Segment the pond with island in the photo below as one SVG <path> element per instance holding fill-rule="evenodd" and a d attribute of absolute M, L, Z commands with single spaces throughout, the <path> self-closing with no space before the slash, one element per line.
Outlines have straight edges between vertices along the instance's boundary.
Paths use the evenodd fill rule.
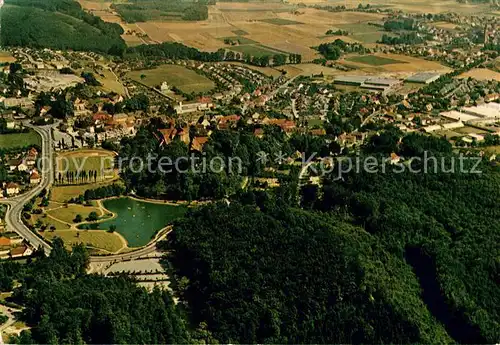
<path fill-rule="evenodd" d="M 110 211 L 118 215 L 116 218 L 97 223 L 91 223 L 80 225 L 79 229 L 100 230 L 109 230 L 113 224 L 116 228 L 116 232 L 120 233 L 128 242 L 129 247 L 137 247 L 146 245 L 158 231 L 162 229 L 174 220 L 183 216 L 187 210 L 187 206 L 147 202 L 137 200 L 130 198 L 117 198 L 103 201 L 103 206 Z"/>

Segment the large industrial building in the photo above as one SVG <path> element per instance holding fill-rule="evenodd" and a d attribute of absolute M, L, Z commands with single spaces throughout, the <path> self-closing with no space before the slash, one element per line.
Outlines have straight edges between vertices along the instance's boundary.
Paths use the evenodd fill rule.
<path fill-rule="evenodd" d="M 402 83 L 397 79 L 387 78 L 383 78 L 368 76 L 339 76 L 334 79 L 334 84 L 339 84 L 346 85 L 357 86 L 361 88 L 376 91 L 380 91 L 384 93 L 391 91 L 393 87 Z"/>
<path fill-rule="evenodd" d="M 495 122 L 500 121 L 500 104 L 496 103 L 488 103 L 477 106 L 460 108 L 460 111 L 450 111 L 441 113 L 440 115 L 445 118 L 450 120 L 466 122 L 473 123 L 491 123 Z"/>
<path fill-rule="evenodd" d="M 429 84 L 438 79 L 441 75 L 440 73 L 428 72 L 420 72 L 422 73 L 417 73 L 407 78 L 405 81 L 411 83 L 425 84 Z"/>

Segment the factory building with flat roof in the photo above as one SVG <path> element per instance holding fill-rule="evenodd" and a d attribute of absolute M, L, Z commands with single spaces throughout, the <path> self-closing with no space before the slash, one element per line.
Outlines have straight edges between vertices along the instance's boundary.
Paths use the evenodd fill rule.
<path fill-rule="evenodd" d="M 369 76 L 339 76 L 334 78 L 334 84 L 350 85 L 355 86 L 361 86 L 366 80 L 370 78 Z"/>
<path fill-rule="evenodd" d="M 392 87 L 401 83 L 398 79 L 387 78 L 383 78 L 368 76 L 339 76 L 334 79 L 334 84 L 338 84 L 356 86 L 366 89 L 386 93 L 391 90 Z"/>

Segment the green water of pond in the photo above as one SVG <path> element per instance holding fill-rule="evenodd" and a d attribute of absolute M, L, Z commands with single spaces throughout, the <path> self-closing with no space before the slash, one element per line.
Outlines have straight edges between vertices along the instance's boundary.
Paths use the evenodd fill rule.
<path fill-rule="evenodd" d="M 177 218 L 182 217 L 187 210 L 187 207 L 183 206 L 166 205 L 157 203 L 152 203 L 140 201 L 129 198 L 118 198 L 103 201 L 103 206 L 107 209 L 117 214 L 117 218 L 99 223 L 94 223 L 81 225 L 80 228 L 85 229 L 98 230 L 109 230 L 110 226 L 116 226 L 116 231 L 120 233 L 127 241 L 130 247 L 136 247 L 146 245 L 159 230 L 163 228 Z"/>

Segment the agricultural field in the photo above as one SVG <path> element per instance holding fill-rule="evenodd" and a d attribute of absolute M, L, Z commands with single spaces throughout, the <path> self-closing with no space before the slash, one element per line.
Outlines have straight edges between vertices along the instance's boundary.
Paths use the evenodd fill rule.
<path fill-rule="evenodd" d="M 121 23 L 122 27 L 128 27 L 127 32 L 146 34 L 151 42 L 177 42 L 206 51 L 215 51 L 221 48 L 229 48 L 224 42 L 224 38 L 246 38 L 248 43 L 258 44 L 268 49 L 290 53 L 301 54 L 304 61 L 309 61 L 320 56 L 312 47 L 334 40 L 338 37 L 325 37 L 326 31 L 336 28 L 340 28 L 344 25 L 367 26 L 366 30 L 373 31 L 379 31 L 378 27 L 367 25 L 372 22 L 379 23 L 385 15 L 374 13 L 363 13 L 355 12 L 335 13 L 309 8 L 300 8 L 296 6 L 278 3 L 251 2 L 247 3 L 227 2 L 219 2 L 214 6 L 209 6 L 209 15 L 207 21 L 185 22 L 179 21 L 171 22 L 156 20 L 152 20 L 125 25 Z M 128 39 L 124 38 L 128 44 L 139 44 L 138 37 L 134 36 Z M 363 40 L 352 35 L 341 38 L 347 41 Z M 375 38 L 370 38 L 369 42 L 374 42 L 382 35 L 377 33 Z M 252 48 L 236 48 L 242 50 L 248 50 Z M 261 47 L 258 54 L 264 53 Z M 365 37 L 371 33 L 364 32 Z"/>
<path fill-rule="evenodd" d="M 364 73 L 383 73 L 387 76 L 399 77 L 403 78 L 409 76 L 415 72 L 422 71 L 430 72 L 431 71 L 446 73 L 450 71 L 450 68 L 442 65 L 438 62 L 430 61 L 420 58 L 412 57 L 404 55 L 392 54 L 377 53 L 364 56 L 365 62 L 369 57 L 373 61 L 382 61 L 391 60 L 396 61 L 395 63 L 379 65 L 370 65 L 365 63 L 355 62 L 351 60 L 354 57 L 360 57 L 359 55 L 355 54 L 348 55 L 343 59 L 336 61 L 339 63 L 358 70 L 355 74 Z"/>
<path fill-rule="evenodd" d="M 382 22 L 376 21 L 372 22 L 353 23 L 336 25 L 335 28 L 347 31 L 349 32 L 349 37 L 353 39 L 362 43 L 369 44 L 378 42 L 382 37 L 382 35 L 387 34 L 382 27 L 377 26 L 372 24 L 382 24 Z"/>
<path fill-rule="evenodd" d="M 34 145 L 41 146 L 41 139 L 38 133 L 34 131 L 30 130 L 29 132 L 25 133 L 0 134 L 0 149 L 22 148 Z"/>
<path fill-rule="evenodd" d="M 37 215 L 33 214 L 35 215 L 32 215 L 30 220 L 30 224 L 34 225 L 39 221 L 44 225 L 46 226 L 46 230 L 42 232 L 43 231 L 39 232 L 43 235 L 43 233 L 53 231 L 49 229 L 62 230 L 69 230 L 71 226 L 67 224 L 51 217 L 45 214 Z"/>
<path fill-rule="evenodd" d="M 172 65 L 163 65 L 157 68 L 149 70 L 141 70 L 129 72 L 127 77 L 150 87 L 157 87 L 166 81 L 169 85 L 174 86 L 186 93 L 196 92 L 195 93 L 211 91 L 216 85 L 210 80 L 194 71 L 182 66 Z"/>
<path fill-rule="evenodd" d="M 316 64 L 310 63 L 304 63 L 299 65 L 290 65 L 280 66 L 279 69 L 286 71 L 289 77 L 293 77 L 299 75 L 309 76 L 322 74 L 326 77 L 330 76 L 330 77 L 335 75 L 344 74 L 342 71 L 332 68 Z"/>
<path fill-rule="evenodd" d="M 350 61 L 364 64 L 374 66 L 381 66 L 393 64 L 406 63 L 406 62 L 379 56 L 371 55 L 365 55 L 361 56 L 355 56 L 348 58 L 345 60 Z"/>
<path fill-rule="evenodd" d="M 231 46 L 229 49 L 233 51 L 242 53 L 243 54 L 247 54 L 256 57 L 260 57 L 279 54 L 287 54 L 283 52 L 270 49 L 261 45 L 240 45 L 238 46 Z"/>
<path fill-rule="evenodd" d="M 250 44 L 255 44 L 259 43 L 255 41 L 245 37 L 237 36 L 233 36 L 229 37 L 224 37 L 220 39 L 224 41 L 227 40 L 229 40 L 234 42 L 238 42 L 239 45 Z"/>
<path fill-rule="evenodd" d="M 302 24 L 302 23 L 295 21 L 286 19 L 278 18 L 272 18 L 270 19 L 266 19 L 260 20 L 263 22 L 275 25 L 293 25 Z"/>
<path fill-rule="evenodd" d="M 98 1 L 78 0 L 82 8 L 96 16 L 100 17 L 103 21 L 111 23 L 118 23 L 124 29 L 125 33 L 121 35 L 122 39 L 126 42 L 127 46 L 134 46 L 142 44 L 147 42 L 142 38 L 136 35 L 142 33 L 134 24 L 129 24 L 125 23 L 115 10 L 111 8 L 112 2 L 106 1 Z"/>
<path fill-rule="evenodd" d="M 385 0 L 372 0 L 369 2 L 372 7 L 377 7 L 392 8 L 406 12 L 419 13 L 430 13 L 434 14 L 439 13 L 443 13 L 451 11 L 458 13 L 469 14 L 491 14 L 492 12 L 489 3 L 480 4 L 460 3 L 455 0 L 440 0 L 436 1 L 424 0 L 411 1 L 405 0 L 393 0 L 389 1 Z M 345 0 L 328 0 L 326 5 L 333 6 L 345 4 Z M 322 0 L 305 0 L 308 4 L 315 3 L 322 4 L 326 3 Z M 348 2 L 347 7 L 352 8 L 358 6 L 359 2 Z M 291 0 L 291 2 L 304 2 L 299 0 Z"/>
<path fill-rule="evenodd" d="M 99 182 L 115 178 L 116 174 L 114 170 L 114 161 L 115 153 L 109 151 L 98 149 L 85 149 L 81 150 L 59 153 L 56 159 L 56 180 L 59 180 L 59 176 L 63 179 L 58 183 L 69 183 L 73 184 L 77 183 L 94 182 Z M 72 181 L 68 181 L 68 177 L 67 173 L 74 173 L 76 176 Z M 93 175 L 95 171 L 97 175 Z"/>
<path fill-rule="evenodd" d="M 476 68 L 468 71 L 460 75 L 459 74 L 459 78 L 468 78 L 470 77 L 479 80 L 495 80 L 500 82 L 500 73 L 484 68 Z"/>

